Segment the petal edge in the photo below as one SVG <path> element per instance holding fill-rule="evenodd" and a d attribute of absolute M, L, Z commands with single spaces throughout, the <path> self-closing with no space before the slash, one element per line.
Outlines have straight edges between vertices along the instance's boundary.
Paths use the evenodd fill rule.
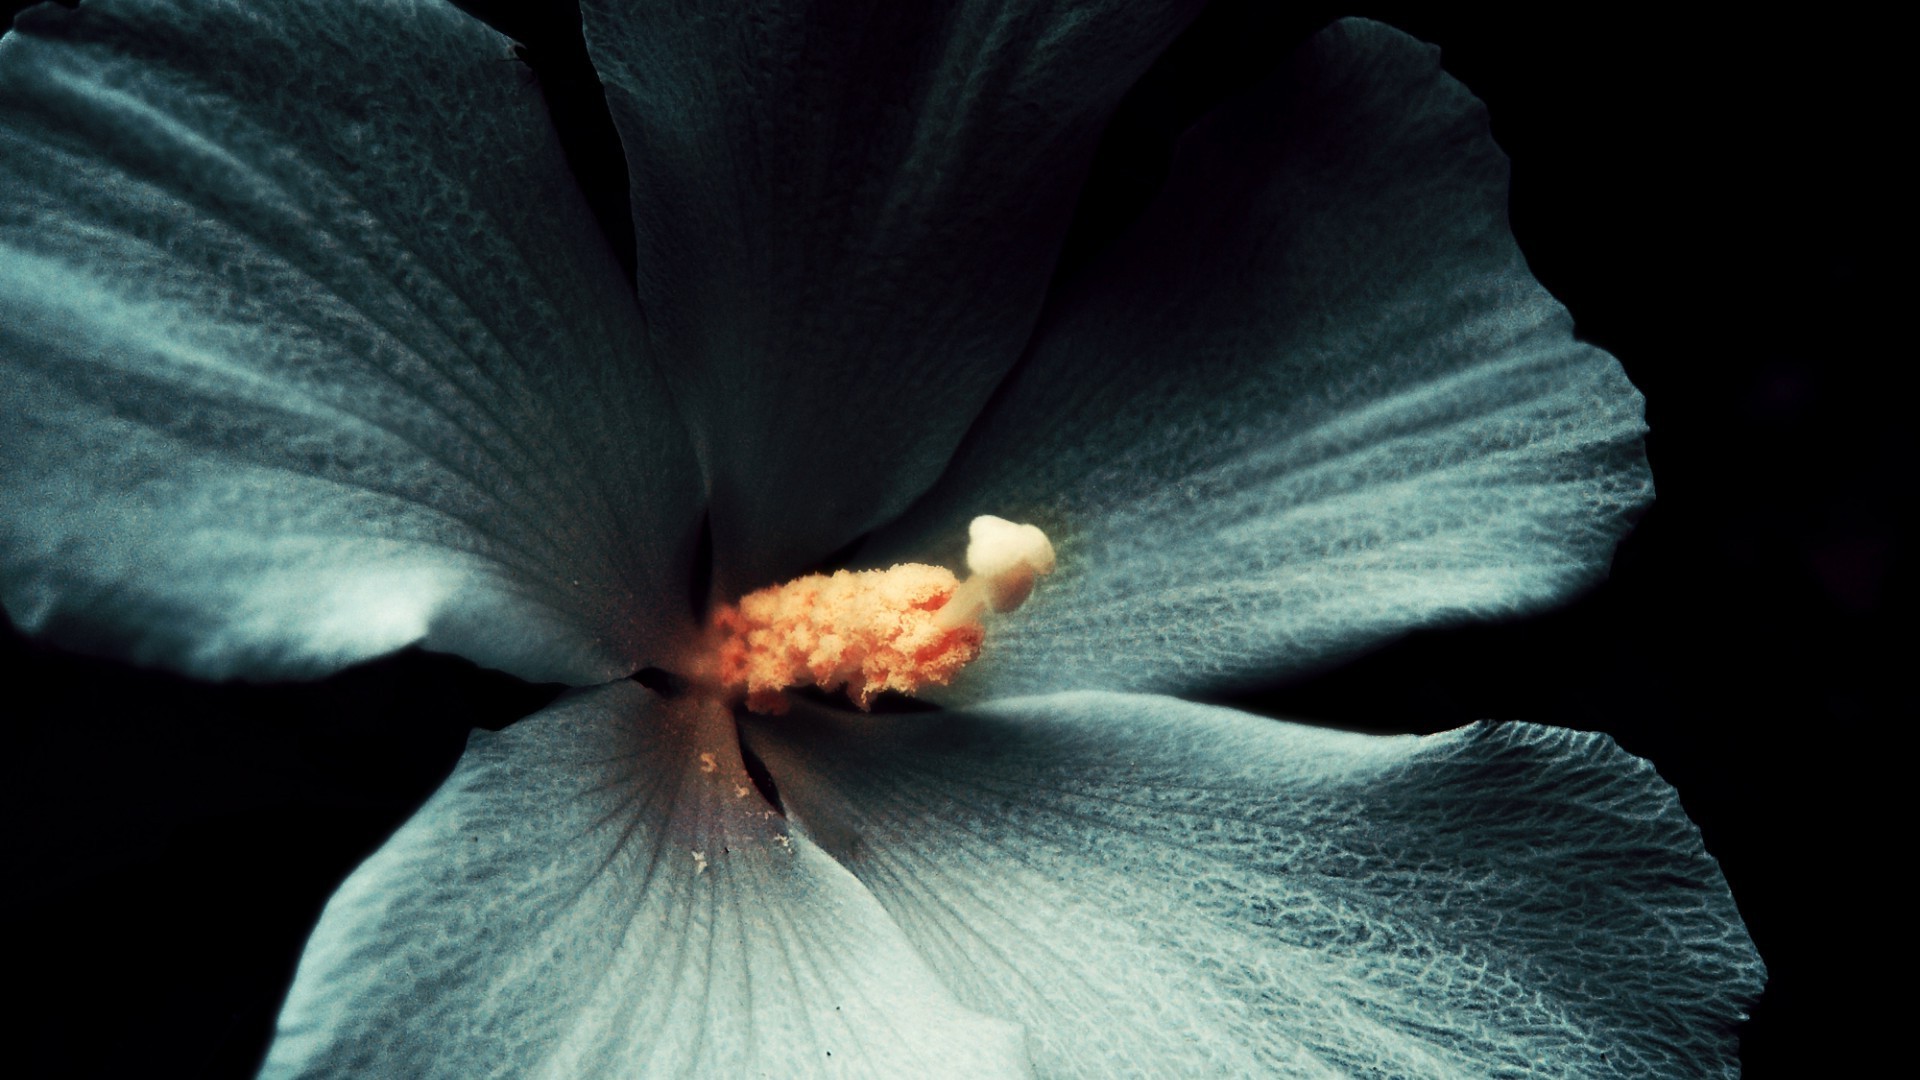
<path fill-rule="evenodd" d="M 1080 692 L 1001 702 L 957 713 L 865 718 L 810 708 L 747 727 L 748 742 L 774 772 L 794 820 L 864 881 L 965 1003 L 993 1015 L 1023 1017 L 1041 1074 L 1102 1076 L 1142 1060 L 1175 1072 L 1216 1075 L 1615 1076 L 1732 1074 L 1736 1025 L 1764 975 L 1719 871 L 1664 781 L 1603 736 L 1519 724 L 1483 725 L 1439 735 L 1382 737 L 1327 731 L 1159 697 Z"/>

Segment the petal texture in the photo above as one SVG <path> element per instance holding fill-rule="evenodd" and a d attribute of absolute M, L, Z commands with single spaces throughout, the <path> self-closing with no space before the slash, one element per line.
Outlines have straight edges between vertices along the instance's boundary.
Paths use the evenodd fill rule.
<path fill-rule="evenodd" d="M 932 481 L 985 398 L 1026 344 L 1095 143 L 1114 104 L 1199 5 L 1189 0 L 958 0 L 905 4 L 865 0 L 713 4 L 589 0 L 583 5 L 589 49 L 604 80 L 631 171 L 641 299 L 650 331 L 695 430 L 712 483 L 716 574 L 730 596 L 787 576 L 900 510 Z"/>
<path fill-rule="evenodd" d="M 657 376 L 642 362 L 638 315 L 613 258 L 570 178 L 536 89 L 501 38 L 445 4 L 209 3 L 98 0 L 72 12 L 46 6 L 23 14 L 0 54 L 0 402 L 5 518 L 0 531 L 5 606 L 20 625 L 70 644 L 213 676 L 308 676 L 417 641 L 534 679 L 593 680 L 627 674 L 660 653 L 687 607 L 684 577 L 698 520 L 698 467 Z"/>
<path fill-rule="evenodd" d="M 1379 737 L 1327 731 L 1154 696 L 1074 693 L 935 715 L 868 717 L 810 709 L 750 726 L 747 741 L 772 770 L 792 819 L 871 888 L 930 963 L 972 1008 L 1024 1021 L 1041 1076 L 1703 1076 L 1734 1072 L 1734 1023 L 1763 975 L 1719 872 L 1667 785 L 1603 736 L 1521 725 L 1483 725 L 1431 737 Z"/>
<path fill-rule="evenodd" d="M 1266 84 L 1208 118 L 1184 139 L 1162 198 L 1045 315 L 1034 346 L 932 494 L 859 556 L 876 565 L 903 558 L 957 565 L 969 518 L 984 512 L 1039 524 L 1055 541 L 1060 567 L 1016 618 L 989 632 L 987 653 L 949 697 L 956 700 L 1068 688 L 1198 691 L 1288 675 L 1418 626 L 1541 607 L 1603 576 L 1615 543 L 1652 493 L 1642 447 L 1642 401 L 1611 356 L 1572 341 L 1569 316 L 1531 277 L 1506 225 L 1507 162 L 1489 136 L 1481 105 L 1439 69 L 1436 51 L 1377 24 L 1348 20 L 1312 39 Z"/>
<path fill-rule="evenodd" d="M 735 729 L 724 712 L 687 703 L 669 712 L 651 693 L 627 682 L 577 693 L 499 734 L 476 733 L 449 782 L 334 896 L 304 956 L 263 1076 L 573 1077 L 708 1076 L 1014 1076 L 1027 1071 L 1018 1028 L 967 1012 L 929 973 L 863 887 L 769 809 L 741 766 Z"/>

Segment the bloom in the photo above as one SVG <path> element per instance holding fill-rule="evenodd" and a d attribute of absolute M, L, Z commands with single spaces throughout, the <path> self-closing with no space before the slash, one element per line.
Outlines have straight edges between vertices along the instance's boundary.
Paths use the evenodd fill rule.
<path fill-rule="evenodd" d="M 0 547 L 9 612 L 42 634 L 206 675 L 314 674 L 418 640 L 529 677 L 594 686 L 474 747 L 440 795 L 340 891 L 305 961 L 269 1071 L 803 1071 L 833 1055 L 853 1070 L 1105 1072 L 1144 1062 L 1197 1071 L 1694 1071 L 1724 1062 L 1726 1022 L 1757 969 L 1712 864 L 1657 779 L 1599 739 L 1511 726 L 1408 741 L 1301 730 L 1168 697 L 1298 669 L 1429 621 L 1536 606 L 1593 578 L 1646 489 L 1637 398 L 1608 357 L 1568 341 L 1565 316 L 1529 279 L 1503 227 L 1503 167 L 1470 100 L 1421 49 L 1373 26 L 1342 24 L 1192 135 L 1159 203 L 1111 252 L 1046 296 L 1059 229 L 1105 110 L 1180 23 L 1180 13 L 1135 3 L 903 16 L 914 35 L 778 12 L 705 18 L 588 4 L 589 31 L 633 165 L 640 273 L 637 306 L 573 191 L 532 91 L 498 63 L 499 39 L 440 6 L 383 6 L 352 41 L 315 4 L 244 16 L 225 5 L 102 4 L 30 18 L 0 57 L 9 186 L 27 193 L 3 221 L 6 382 L 9 519 Z M 722 596 L 783 577 L 864 536 L 852 560 L 954 563 L 966 520 L 983 511 L 1039 522 L 1061 543 L 1061 569 L 932 717 L 858 719 L 809 705 L 784 720 L 741 722 L 699 697 L 661 698 L 620 679 L 647 663 L 671 668 L 696 634 L 685 599 L 705 516 Z M 784 817 L 754 791 L 745 752 L 776 780 Z"/>

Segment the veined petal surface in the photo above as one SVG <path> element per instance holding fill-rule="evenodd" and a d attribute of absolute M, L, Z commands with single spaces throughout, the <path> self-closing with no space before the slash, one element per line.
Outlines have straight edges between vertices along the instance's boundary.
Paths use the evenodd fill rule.
<path fill-rule="evenodd" d="M 1328 731 L 1160 697 L 1079 692 L 935 714 L 864 716 L 809 707 L 748 725 L 747 743 L 772 771 L 791 819 L 871 889 L 927 961 L 969 1007 L 1025 1023 L 1037 1072 L 1044 1076 L 1189 1075 L 1193 1076 L 1620 1077 L 1728 1075 L 1737 1071 L 1735 1025 L 1764 975 L 1719 871 L 1663 780 L 1604 736 L 1516 724 L 1484 725 L 1428 737 L 1383 737 Z"/>
<path fill-rule="evenodd" d="M 0 48 L 0 372 L 3 601 L 20 626 L 70 645 L 213 677 L 315 675 L 416 641 L 533 679 L 588 681 L 625 675 L 660 654 L 687 619 L 685 576 L 699 516 L 698 466 L 658 377 L 643 359 L 638 314 L 614 259 L 575 187 L 533 81 L 501 37 L 446 4 L 424 0 L 366 4 L 92 0 L 74 12 L 47 5 L 24 13 Z"/>
<path fill-rule="evenodd" d="M 476 733 L 453 776 L 422 810 L 346 882 L 331 901 L 302 960 L 263 1077 L 598 1077 L 695 1076 L 1004 1077 L 1028 1074 L 1019 1028 L 967 1011 L 935 980 L 870 894 L 807 839 L 793 834 L 756 791 L 740 759 L 736 733 L 727 713 L 689 698 L 670 708 L 631 682 L 577 692 L 498 734 Z"/>
<path fill-rule="evenodd" d="M 1039 524 L 1054 541 L 1060 565 L 1017 616 L 994 629 L 987 652 L 945 699 L 972 700 L 1077 687 L 1199 692 L 1297 673 L 1416 627 L 1539 608 L 1603 577 L 1615 544 L 1653 491 L 1643 456 L 1643 402 L 1611 356 L 1573 340 L 1569 315 L 1533 280 L 1507 226 L 1507 161 L 1490 138 L 1482 106 L 1439 68 L 1436 51 L 1377 24 L 1346 20 L 1312 38 L 1269 82 L 1217 111 L 1184 138 L 1164 192 L 1140 223 L 1064 290 L 1037 330 L 1034 350 L 1009 379 L 932 493 L 858 555 L 863 564 L 908 559 L 958 565 L 968 520 L 982 512 Z"/>
<path fill-rule="evenodd" d="M 717 582 L 731 596 L 790 575 L 900 510 L 931 483 L 987 395 L 1026 345 L 1096 141 L 1113 106 L 1199 6 L 1192 0 L 950 0 L 901 4 L 879 0 L 761 0 L 730 4 L 585 0 L 588 49 L 604 81 L 631 172 L 640 297 L 649 331 L 695 431 L 711 482 Z"/>

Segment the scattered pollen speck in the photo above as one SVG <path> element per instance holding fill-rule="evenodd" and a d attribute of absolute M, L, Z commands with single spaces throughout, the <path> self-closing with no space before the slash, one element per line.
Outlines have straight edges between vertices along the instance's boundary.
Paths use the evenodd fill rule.
<path fill-rule="evenodd" d="M 749 795 L 752 789 L 748 786 L 744 785 L 736 785 L 735 790 L 736 798 L 744 799 Z"/>
<path fill-rule="evenodd" d="M 704 852 L 693 850 L 690 853 L 695 862 L 696 874 L 702 874 L 707 870 L 708 864 L 708 859 Z"/>
<path fill-rule="evenodd" d="M 715 754 L 711 752 L 702 752 L 698 756 L 702 773 L 711 773 L 715 772 L 718 766 Z"/>
<path fill-rule="evenodd" d="M 908 563 L 881 570 L 809 575 L 743 596 L 738 604 L 715 609 L 712 624 L 718 637 L 718 678 L 728 693 L 742 695 L 750 711 L 771 714 L 787 712 L 786 688 L 813 685 L 827 691 L 842 690 L 863 711 L 884 690 L 912 693 L 929 684 L 944 685 L 978 655 L 985 634 L 981 619 L 989 609 L 1003 614 L 1019 607 L 1029 596 L 1038 577 L 1053 571 L 1056 555 L 1041 529 L 984 515 L 971 522 L 966 560 L 971 576 L 963 583 L 947 568 Z"/>

